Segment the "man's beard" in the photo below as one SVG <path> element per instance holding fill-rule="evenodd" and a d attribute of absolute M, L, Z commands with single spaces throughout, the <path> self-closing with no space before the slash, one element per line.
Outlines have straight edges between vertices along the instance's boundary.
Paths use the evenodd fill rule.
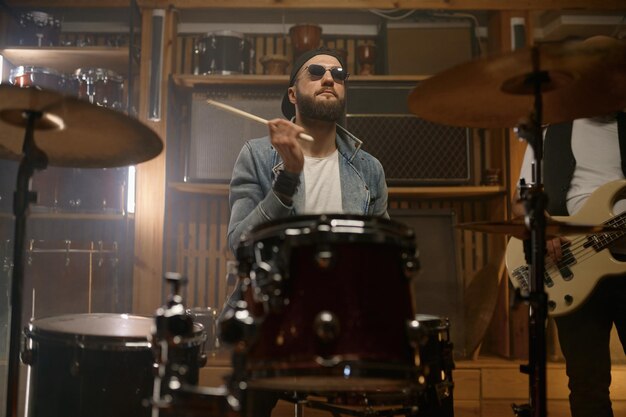
<path fill-rule="evenodd" d="M 344 113 L 345 103 L 344 99 L 330 100 L 324 100 L 316 102 L 314 97 L 308 96 L 304 94 L 297 94 L 296 99 L 297 104 L 300 115 L 308 119 L 332 122 L 336 122 L 340 121 Z"/>

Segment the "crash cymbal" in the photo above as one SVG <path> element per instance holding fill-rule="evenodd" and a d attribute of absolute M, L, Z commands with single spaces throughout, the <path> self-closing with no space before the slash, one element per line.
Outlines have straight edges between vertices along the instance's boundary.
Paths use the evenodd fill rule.
<path fill-rule="evenodd" d="M 533 71 L 533 48 L 524 48 L 513 52 L 461 64 L 419 83 L 409 97 L 409 108 L 416 115 L 427 120 L 444 124 L 467 127 L 490 128 L 514 127 L 531 113 L 534 103 L 533 86 L 529 79 Z M 554 44 L 543 44 L 538 46 L 539 69 L 549 76 L 549 80 L 542 85 L 543 108 L 542 115 L 545 124 L 569 121 L 579 118 L 603 115 L 626 108 L 626 42 L 606 37 L 596 37 L 583 41 Z"/>
<path fill-rule="evenodd" d="M 120 112 L 88 103 L 88 102 L 49 91 L 0 84 L 0 158 L 17 160 L 21 159 L 22 149 L 27 121 L 23 114 L 25 110 L 44 113 L 35 125 L 34 138 L 36 145 L 48 155 L 48 164 L 52 166 L 91 168 L 101 168 L 123 166 L 140 163 L 154 158 L 162 151 L 163 143 L 154 131 L 139 121 Z"/>
<path fill-rule="evenodd" d="M 530 238 L 530 232 L 525 223 L 523 218 L 519 218 L 507 221 L 494 221 L 463 223 L 456 226 L 462 229 L 493 234 L 500 234 L 513 236 L 520 239 L 525 239 Z M 579 224 L 564 222 L 548 219 L 546 227 L 546 238 L 552 238 L 562 236 L 581 234 L 586 235 L 591 234 L 624 232 L 626 229 L 604 225 L 595 225 Z"/>

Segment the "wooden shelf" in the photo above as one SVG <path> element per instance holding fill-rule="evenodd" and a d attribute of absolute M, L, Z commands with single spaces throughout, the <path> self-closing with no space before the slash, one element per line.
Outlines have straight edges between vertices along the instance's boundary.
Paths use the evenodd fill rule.
<path fill-rule="evenodd" d="M 177 87 L 192 88 L 220 84 L 251 85 L 287 85 L 289 81 L 289 75 L 245 75 L 241 74 L 225 75 L 219 75 L 215 74 L 207 75 L 195 75 L 175 74 L 171 76 L 173 82 Z M 374 75 L 372 76 L 350 76 L 349 82 L 417 82 L 428 78 L 428 75 Z"/>
<path fill-rule="evenodd" d="M 547 7 L 554 9 L 611 10 L 623 10 L 623 0 L 606 0 L 600 1 L 578 0 L 556 0 L 549 2 L 542 0 L 510 0 L 505 2 L 501 0 L 458 0 L 453 2 L 438 0 L 407 0 L 401 3 L 390 0 L 364 0 L 360 1 L 346 0 L 326 0 L 314 2 L 303 2 L 299 0 L 242 0 L 227 2 L 223 0 L 137 0 L 139 7 L 148 9 L 172 7 L 178 9 L 223 8 L 242 9 L 240 8 L 296 9 L 392 9 L 400 6 L 404 9 L 465 10 L 543 10 Z M 72 7 L 95 8 L 107 7 L 116 8 L 128 8 L 129 0 L 55 0 L 52 7 Z M 14 7 L 51 7 L 51 0 L 8 0 L 7 5 Z"/>
<path fill-rule="evenodd" d="M 40 48 L 24 47 L 11 47 L 0 50 L 0 55 L 4 56 L 12 65 L 19 66 L 30 66 L 47 67 L 63 73 L 72 73 L 78 68 L 103 68 L 111 70 L 121 75 L 128 75 L 129 49 L 126 47 L 44 47 Z"/>
<path fill-rule="evenodd" d="M 70 212 L 37 211 L 36 208 L 28 214 L 28 219 L 37 219 L 60 220 L 70 220 L 74 221 L 81 220 L 95 220 L 99 221 L 118 220 L 123 220 L 129 218 L 126 215 L 117 213 L 102 213 Z M 9 219 L 14 218 L 13 214 L 4 212 L 0 214 L 0 218 Z"/>
<path fill-rule="evenodd" d="M 390 197 L 408 197 L 431 198 L 459 198 L 470 197 L 493 196 L 505 193 L 507 188 L 501 186 L 435 186 L 431 187 L 388 187 L 388 193 Z"/>
<path fill-rule="evenodd" d="M 202 194 L 215 195 L 217 196 L 222 195 L 227 196 L 229 193 L 229 184 L 213 183 L 197 183 L 175 182 L 170 182 L 169 187 L 176 191 L 188 193 Z"/>
<path fill-rule="evenodd" d="M 507 192 L 504 186 L 437 186 L 435 187 L 389 187 L 388 191 L 390 197 L 409 197 L 432 198 L 441 198 L 454 197 L 458 198 L 469 197 L 493 196 Z M 194 183 L 176 182 L 170 182 L 169 187 L 180 192 L 216 195 L 228 195 L 229 191 L 229 184 Z"/>

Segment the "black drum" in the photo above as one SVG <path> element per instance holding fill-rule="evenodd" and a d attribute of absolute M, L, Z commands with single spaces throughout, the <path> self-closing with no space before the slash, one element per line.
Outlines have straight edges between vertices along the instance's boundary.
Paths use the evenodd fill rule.
<path fill-rule="evenodd" d="M 87 100 L 93 104 L 118 110 L 123 109 L 123 90 L 123 78 L 115 72 L 111 70 L 100 68 L 80 68 L 75 71 L 74 75 L 78 84 L 78 89 L 77 94 L 79 98 Z"/>
<path fill-rule="evenodd" d="M 256 227 L 242 242 L 237 252 L 240 276 L 244 277 L 243 296 L 250 306 L 250 314 L 260 323 L 258 340 L 251 344 L 247 357 L 248 385 L 254 388 L 308 392 L 369 391 L 373 390 L 394 392 L 418 382 L 420 373 L 414 362 L 415 354 L 407 335 L 407 324 L 414 319 L 409 287 L 410 278 L 416 266 L 414 233 L 409 227 L 386 219 L 351 215 L 296 216 Z"/>
<path fill-rule="evenodd" d="M 14 85 L 21 87 L 31 87 L 59 92 L 64 92 L 65 84 L 63 75 L 55 70 L 50 68 L 33 66 L 18 66 L 11 70 L 9 76 L 9 82 Z"/>
<path fill-rule="evenodd" d="M 453 417 L 453 387 L 452 370 L 454 369 L 453 346 L 450 340 L 448 319 L 434 315 L 418 314 L 416 318 L 419 337 L 419 360 L 426 382 L 426 389 L 422 392 L 420 404 L 421 416 Z"/>
<path fill-rule="evenodd" d="M 44 47 L 55 46 L 59 44 L 59 37 L 61 30 L 61 25 L 60 20 L 47 13 L 39 11 L 33 11 L 19 15 L 20 19 L 19 23 L 20 27 L 18 42 L 19 46 L 29 46 Z"/>
<path fill-rule="evenodd" d="M 195 48 L 195 52 L 197 59 L 195 74 L 250 74 L 254 61 L 254 52 L 249 41 L 244 38 L 243 34 L 230 31 L 219 31 L 210 33 L 198 39 Z"/>
<path fill-rule="evenodd" d="M 57 316 L 33 321 L 26 332 L 26 347 L 22 354 L 23 361 L 29 365 L 30 377 L 28 404 L 28 417 L 111 417 L 131 417 L 150 416 L 151 410 L 142 404 L 143 400 L 151 398 L 154 384 L 153 359 L 150 337 L 154 319 L 123 314 L 107 314 L 101 313 Z M 194 337 L 180 344 L 186 352 L 190 381 L 197 383 L 201 354 L 200 350 L 204 337 L 202 326 L 195 325 Z"/>

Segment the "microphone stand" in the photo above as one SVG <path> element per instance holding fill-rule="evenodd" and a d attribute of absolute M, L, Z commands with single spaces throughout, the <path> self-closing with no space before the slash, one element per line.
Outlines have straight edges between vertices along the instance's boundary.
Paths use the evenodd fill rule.
<path fill-rule="evenodd" d="M 26 121 L 26 129 L 23 147 L 23 156 L 19 165 L 16 188 L 13 205 L 13 212 L 15 217 L 12 279 L 11 290 L 11 313 L 7 392 L 6 417 L 17 417 L 17 407 L 19 395 L 19 376 L 21 329 L 21 321 L 23 297 L 24 264 L 23 260 L 27 213 L 30 203 L 36 201 L 36 193 L 30 191 L 30 182 L 35 170 L 41 170 L 47 167 L 48 159 L 45 153 L 37 147 L 34 138 L 35 123 L 43 117 L 43 112 L 30 111 L 26 110 L 22 112 L 22 116 Z"/>
<path fill-rule="evenodd" d="M 543 109 L 542 94 L 542 85 L 550 80 L 548 73 L 540 70 L 539 51 L 538 47 L 533 47 L 532 52 L 533 71 L 525 81 L 532 85 L 534 97 L 534 113 L 531 117 L 527 140 L 534 152 L 534 160 L 533 175 L 535 182 L 522 193 L 526 213 L 525 218 L 526 225 L 530 232 L 530 253 L 528 253 L 528 245 L 525 245 L 526 259 L 530 261 L 530 292 L 526 299 L 529 304 L 529 364 L 520 366 L 520 371 L 529 375 L 529 404 L 519 406 L 513 405 L 514 413 L 519 417 L 546 417 L 547 413 L 546 388 L 546 325 L 548 305 L 547 295 L 544 288 L 546 229 L 546 217 L 547 197 L 544 192 L 542 180 L 543 141 L 542 126 L 542 113 Z"/>

